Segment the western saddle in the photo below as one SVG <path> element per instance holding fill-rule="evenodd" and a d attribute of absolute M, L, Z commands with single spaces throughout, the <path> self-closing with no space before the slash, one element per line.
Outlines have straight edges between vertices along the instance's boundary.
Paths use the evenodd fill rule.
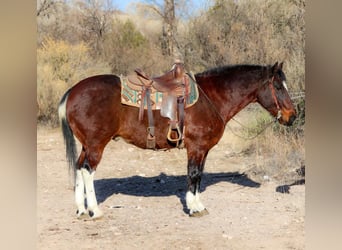
<path fill-rule="evenodd" d="M 136 74 L 127 77 L 128 81 L 127 82 L 128 86 L 133 89 L 140 92 L 141 96 L 141 101 L 139 109 L 139 120 L 143 120 L 145 102 L 147 106 L 148 120 L 149 124 L 147 130 L 147 148 L 155 149 L 155 136 L 153 115 L 151 105 L 150 95 L 153 90 L 163 93 L 161 108 L 161 116 L 170 118 L 167 138 L 170 142 L 175 143 L 177 147 L 182 147 L 184 136 L 183 138 L 184 118 L 184 110 L 186 103 L 187 96 L 189 95 L 189 76 L 186 74 L 183 63 L 177 62 L 172 66 L 171 70 L 160 76 L 156 77 L 150 77 L 140 69 L 135 69 Z"/>

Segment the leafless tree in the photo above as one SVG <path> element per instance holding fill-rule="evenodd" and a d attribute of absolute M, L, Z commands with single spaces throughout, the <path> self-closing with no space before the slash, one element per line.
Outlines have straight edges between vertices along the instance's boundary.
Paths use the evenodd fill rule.
<path fill-rule="evenodd" d="M 147 4 L 140 4 L 141 7 L 146 8 L 151 10 L 161 18 L 162 22 L 161 45 L 163 55 L 170 56 L 176 59 L 180 56 L 179 49 L 177 43 L 176 37 L 177 29 L 176 6 L 177 4 L 175 0 L 164 0 L 162 4 L 161 1 L 153 0 L 149 0 Z"/>
<path fill-rule="evenodd" d="M 40 16 L 49 15 L 49 10 L 53 8 L 55 8 L 54 7 L 56 3 L 54 0 L 40 0 L 38 1 L 37 2 L 37 11 L 36 15 L 37 17 Z"/>
<path fill-rule="evenodd" d="M 164 54 L 169 55 L 174 55 L 176 47 L 175 35 L 176 31 L 175 18 L 175 7 L 174 0 L 165 0 L 164 3 L 165 5 L 163 15 L 162 14 L 163 19 L 163 23 L 162 38 L 163 38 L 162 42 L 162 46 Z"/>
<path fill-rule="evenodd" d="M 82 28 L 82 36 L 83 40 L 92 46 L 95 54 L 101 56 L 103 53 L 103 43 L 105 38 L 105 34 L 109 31 L 112 19 L 112 10 L 110 1 L 102 0 L 90 0 L 86 1 L 80 1 L 77 3 L 80 8 L 81 13 L 81 17 L 79 21 Z"/>

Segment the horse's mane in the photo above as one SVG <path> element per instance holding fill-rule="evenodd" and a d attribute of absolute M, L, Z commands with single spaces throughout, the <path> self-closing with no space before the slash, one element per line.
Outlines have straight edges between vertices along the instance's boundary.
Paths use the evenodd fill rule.
<path fill-rule="evenodd" d="M 237 71 L 244 71 L 248 72 L 257 71 L 262 71 L 270 67 L 268 66 L 257 65 L 249 64 L 238 64 L 234 65 L 228 65 L 212 68 L 203 72 L 199 73 L 196 74 L 196 78 L 198 76 L 200 77 L 205 76 L 209 76 L 222 75 Z"/>

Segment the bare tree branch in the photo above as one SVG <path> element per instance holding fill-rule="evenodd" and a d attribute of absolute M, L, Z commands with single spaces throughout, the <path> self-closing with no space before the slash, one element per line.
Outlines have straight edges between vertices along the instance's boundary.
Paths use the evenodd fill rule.
<path fill-rule="evenodd" d="M 55 2 L 52 0 L 39 0 L 37 3 L 38 7 L 37 5 L 37 14 L 36 12 L 37 17 L 40 16 L 48 15 L 48 13 L 49 9 L 53 8 L 55 6 Z"/>

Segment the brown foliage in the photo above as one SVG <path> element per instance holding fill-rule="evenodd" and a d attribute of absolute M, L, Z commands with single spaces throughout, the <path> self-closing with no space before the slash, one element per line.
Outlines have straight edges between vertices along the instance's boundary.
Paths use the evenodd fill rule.
<path fill-rule="evenodd" d="M 69 86 L 91 73 L 103 73 L 126 74 L 133 71 L 136 67 L 142 68 L 151 75 L 157 75 L 167 71 L 175 58 L 163 55 L 162 40 L 162 20 L 155 15 L 148 15 L 137 10 L 130 15 L 124 14 L 105 5 L 106 1 L 78 1 L 78 5 L 54 0 L 54 8 L 46 9 L 43 15 L 37 16 L 38 26 L 38 92 L 44 84 L 46 89 L 53 88 L 58 85 L 55 81 L 61 81 L 62 85 Z M 304 0 L 286 0 L 282 1 L 274 0 L 216 0 L 213 5 L 201 11 L 200 15 L 182 19 L 178 19 L 175 40 L 188 70 L 198 72 L 208 68 L 228 64 L 272 64 L 276 61 L 285 61 L 284 70 L 287 76 L 289 89 L 296 92 L 305 90 L 304 79 L 304 66 L 305 62 L 304 45 L 305 34 L 304 25 Z M 44 99 L 52 100 L 49 95 L 38 94 L 38 103 L 45 103 Z M 45 118 L 55 120 L 45 113 L 55 109 L 40 109 L 40 114 Z M 55 99 L 59 99 L 62 93 L 54 91 Z M 62 53 L 63 46 L 67 47 L 66 51 Z M 48 104 L 55 107 L 57 102 Z M 75 50 L 82 47 L 87 49 Z M 45 43 L 49 43 L 48 49 Z"/>
<path fill-rule="evenodd" d="M 189 24 L 189 32 L 184 44 L 184 53 L 188 62 L 194 68 L 199 71 L 209 67 L 213 67 L 226 64 L 271 64 L 277 61 L 284 61 L 285 71 L 289 80 L 289 86 L 295 90 L 304 90 L 304 36 L 304 7 L 302 1 L 283 1 L 269 0 L 262 1 L 252 0 L 246 1 L 218 0 L 214 6 L 213 6 L 199 18 L 194 18 Z"/>

